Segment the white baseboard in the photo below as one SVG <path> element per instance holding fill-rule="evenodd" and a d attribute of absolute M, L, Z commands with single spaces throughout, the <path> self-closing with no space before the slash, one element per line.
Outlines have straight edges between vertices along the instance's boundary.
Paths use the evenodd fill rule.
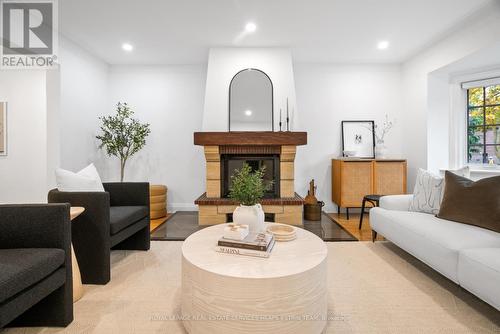
<path fill-rule="evenodd" d="M 196 204 L 192 203 L 169 203 L 168 206 L 168 212 L 185 211 L 198 211 L 198 207 Z"/>

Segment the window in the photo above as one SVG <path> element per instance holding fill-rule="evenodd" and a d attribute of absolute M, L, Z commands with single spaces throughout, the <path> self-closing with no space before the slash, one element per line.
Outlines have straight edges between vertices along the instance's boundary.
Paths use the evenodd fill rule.
<path fill-rule="evenodd" d="M 484 85 L 480 87 L 467 88 L 467 97 L 468 101 L 467 114 L 468 119 L 467 134 L 467 150 L 468 162 L 472 164 L 489 164 L 500 165 L 500 84 L 494 85 Z"/>

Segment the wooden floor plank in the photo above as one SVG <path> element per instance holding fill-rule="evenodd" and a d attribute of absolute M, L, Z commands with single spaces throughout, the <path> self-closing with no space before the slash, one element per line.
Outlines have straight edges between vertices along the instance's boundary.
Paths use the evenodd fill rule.
<path fill-rule="evenodd" d="M 346 230 L 350 233 L 360 241 L 372 241 L 372 233 L 371 228 L 369 222 L 369 215 L 367 214 L 364 216 L 363 223 L 361 230 L 358 228 L 359 224 L 360 214 L 350 214 L 349 221 L 345 214 L 327 213 L 327 214 Z M 377 236 L 377 240 L 385 240 L 381 235 Z"/>
<path fill-rule="evenodd" d="M 164 223 L 172 214 L 173 213 L 167 213 L 167 216 L 157 219 L 151 219 L 150 222 L 150 232 L 151 232 Z"/>

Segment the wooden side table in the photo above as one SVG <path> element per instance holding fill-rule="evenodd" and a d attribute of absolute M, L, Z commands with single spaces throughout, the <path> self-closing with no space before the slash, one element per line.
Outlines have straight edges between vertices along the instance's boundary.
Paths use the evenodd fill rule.
<path fill-rule="evenodd" d="M 73 301 L 74 303 L 83 297 L 83 287 L 81 279 L 81 275 L 75 253 L 72 244 L 71 248 L 72 256 L 72 266 L 73 288 Z M 86 209 L 82 207 L 70 207 L 70 216 L 71 222 L 77 217 L 82 214 Z"/>

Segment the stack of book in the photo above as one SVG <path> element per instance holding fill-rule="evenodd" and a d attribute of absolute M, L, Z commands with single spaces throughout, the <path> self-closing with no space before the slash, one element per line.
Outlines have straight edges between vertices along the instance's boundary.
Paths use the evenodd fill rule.
<path fill-rule="evenodd" d="M 251 233 L 242 240 L 238 240 L 228 239 L 223 237 L 218 240 L 218 244 L 216 248 L 216 251 L 223 253 L 239 255 L 259 257 L 268 258 L 274 246 L 275 242 L 274 237 L 272 233 Z"/>

